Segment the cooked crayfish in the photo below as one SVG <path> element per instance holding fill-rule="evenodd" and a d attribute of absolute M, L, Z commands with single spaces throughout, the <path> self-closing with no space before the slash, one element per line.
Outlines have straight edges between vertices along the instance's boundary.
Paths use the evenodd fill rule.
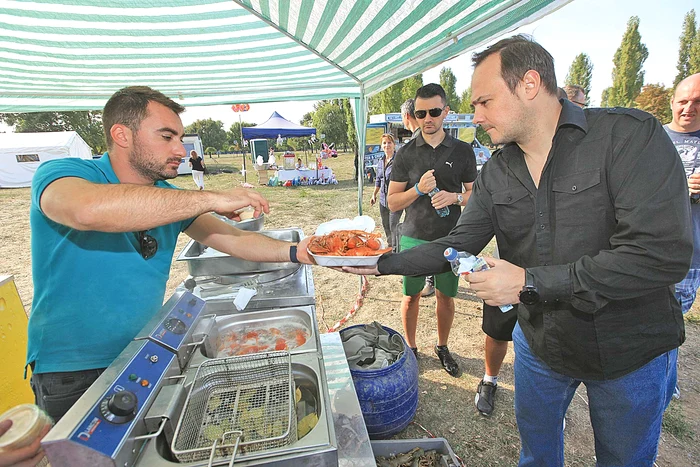
<path fill-rule="evenodd" d="M 321 236 L 314 236 L 310 242 L 308 248 L 311 253 L 318 255 L 341 256 L 373 256 L 382 254 L 391 251 L 391 247 L 382 249 L 381 234 L 370 233 L 360 230 L 337 230 Z"/>

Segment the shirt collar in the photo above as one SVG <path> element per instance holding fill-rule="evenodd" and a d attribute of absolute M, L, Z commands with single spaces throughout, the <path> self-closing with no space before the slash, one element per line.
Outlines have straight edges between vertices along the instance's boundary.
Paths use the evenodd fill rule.
<path fill-rule="evenodd" d="M 567 99 L 562 99 L 559 101 L 562 105 L 562 109 L 557 126 L 557 131 L 564 126 L 575 126 L 581 129 L 584 133 L 588 133 L 588 126 L 584 111 L 584 110 Z"/>
<path fill-rule="evenodd" d="M 110 158 L 108 152 L 105 152 L 101 158 L 95 161 L 95 163 L 100 171 L 104 174 L 108 181 L 112 184 L 119 184 L 120 182 L 113 169 Z"/>
<path fill-rule="evenodd" d="M 571 128 L 576 127 L 583 131 L 586 135 L 588 131 L 588 126 L 584 110 L 571 102 L 567 99 L 560 99 L 562 110 L 557 125 L 557 133 L 563 128 Z M 511 142 L 506 144 L 502 150 L 505 155 L 513 151 L 522 154 L 522 151 L 516 143 Z"/>
<path fill-rule="evenodd" d="M 448 147 L 451 147 L 454 143 L 454 139 L 446 130 L 445 137 L 438 146 L 441 145 Z M 416 146 L 420 146 L 428 144 L 423 137 L 421 132 L 415 138 L 416 142 Z"/>

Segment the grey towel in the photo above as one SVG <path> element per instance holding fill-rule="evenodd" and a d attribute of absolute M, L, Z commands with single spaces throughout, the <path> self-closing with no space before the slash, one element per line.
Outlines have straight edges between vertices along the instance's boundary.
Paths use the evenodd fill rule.
<path fill-rule="evenodd" d="M 403 341 L 398 334 L 391 335 L 376 321 L 370 324 L 345 330 L 340 334 L 348 364 L 351 369 L 378 369 L 386 367 L 397 361 L 405 350 Z"/>

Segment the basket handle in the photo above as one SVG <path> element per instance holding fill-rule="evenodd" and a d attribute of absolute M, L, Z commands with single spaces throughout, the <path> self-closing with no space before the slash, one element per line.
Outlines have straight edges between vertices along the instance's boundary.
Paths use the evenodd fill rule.
<path fill-rule="evenodd" d="M 225 432 L 221 437 L 215 440 L 210 454 L 208 462 L 207 467 L 212 467 L 213 462 L 217 445 L 220 441 L 223 443 L 227 435 L 236 434 L 236 440 L 231 458 L 228 465 L 229 467 L 233 467 L 235 458 L 241 437 L 243 436 L 243 432 L 239 430 L 232 430 L 234 431 Z"/>

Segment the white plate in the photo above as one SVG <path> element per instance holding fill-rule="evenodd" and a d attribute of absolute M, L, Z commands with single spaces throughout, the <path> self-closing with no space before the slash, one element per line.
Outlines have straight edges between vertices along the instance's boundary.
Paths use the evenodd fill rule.
<path fill-rule="evenodd" d="M 313 257 L 317 265 L 322 266 L 372 266 L 376 265 L 381 254 L 370 256 L 341 256 L 319 255 L 314 254 L 307 248 L 308 253 Z M 380 244 L 380 249 L 385 249 L 387 246 L 383 238 L 379 238 Z"/>
<path fill-rule="evenodd" d="M 374 266 L 377 264 L 378 260 L 381 255 L 369 256 L 337 256 L 315 255 L 310 252 L 309 253 L 314 259 L 317 265 L 330 267 L 345 266 Z"/>

